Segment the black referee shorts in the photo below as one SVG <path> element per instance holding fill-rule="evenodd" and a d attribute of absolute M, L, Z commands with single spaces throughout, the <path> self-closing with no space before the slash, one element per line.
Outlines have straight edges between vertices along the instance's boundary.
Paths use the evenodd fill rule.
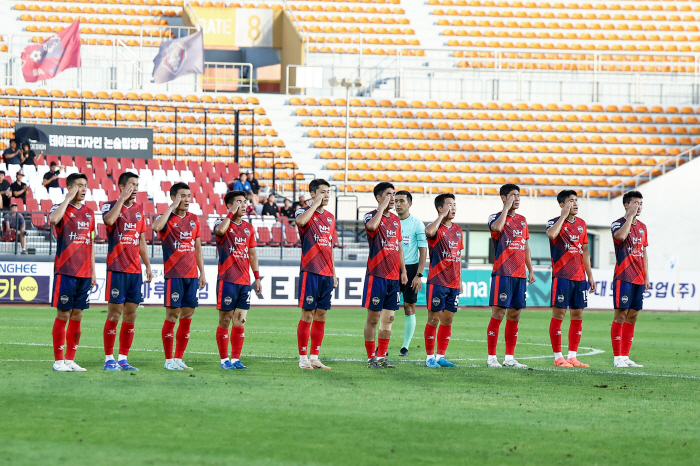
<path fill-rule="evenodd" d="M 405 264 L 408 279 L 406 285 L 400 285 L 400 291 L 403 293 L 404 303 L 411 304 L 415 304 L 417 301 L 417 294 L 410 285 L 418 272 L 418 264 Z"/>

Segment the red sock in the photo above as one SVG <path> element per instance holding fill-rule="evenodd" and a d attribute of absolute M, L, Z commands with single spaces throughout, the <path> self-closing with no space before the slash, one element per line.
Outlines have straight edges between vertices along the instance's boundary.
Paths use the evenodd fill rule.
<path fill-rule="evenodd" d="M 176 334 L 176 341 L 175 358 L 182 359 L 189 341 L 191 324 L 192 318 L 186 319 L 180 318 L 178 328 Z"/>
<path fill-rule="evenodd" d="M 375 341 L 365 341 L 365 345 L 368 359 L 372 359 L 375 358 Z"/>
<path fill-rule="evenodd" d="M 62 361 L 64 358 L 64 351 L 66 335 L 66 322 L 56 317 L 52 329 L 53 344 L 54 354 L 55 361 Z"/>
<path fill-rule="evenodd" d="M 221 360 L 222 359 L 228 358 L 228 329 L 221 326 L 217 326 L 216 331 L 216 339 L 217 345 L 219 352 Z"/>
<path fill-rule="evenodd" d="M 297 329 L 297 335 L 299 355 L 302 356 L 308 354 L 307 348 L 309 340 L 311 323 L 305 322 L 302 320 L 300 320 Z"/>
<path fill-rule="evenodd" d="M 633 341 L 635 324 L 624 323 L 622 324 L 621 345 L 621 356 L 627 356 L 628 358 L 630 352 Z"/>
<path fill-rule="evenodd" d="M 451 335 L 451 326 L 440 325 L 437 334 L 437 354 L 445 356 L 446 352 L 449 342 Z"/>
<path fill-rule="evenodd" d="M 516 321 L 506 320 L 505 335 L 506 348 L 505 355 L 514 355 L 514 352 L 517 341 L 518 331 L 518 322 Z"/>
<path fill-rule="evenodd" d="M 129 351 L 132 345 L 135 333 L 134 328 L 136 324 L 122 321 L 120 333 L 119 338 L 119 350 L 118 354 L 121 355 L 128 356 Z"/>
<path fill-rule="evenodd" d="M 81 334 L 81 321 L 73 320 L 69 320 L 68 326 L 66 334 L 66 349 L 65 360 L 74 360 L 76 352 L 78 347 Z"/>
<path fill-rule="evenodd" d="M 487 337 L 488 355 L 493 356 L 497 355 L 497 344 L 500 325 L 501 321 L 496 319 L 492 317 L 489 322 L 487 332 Z"/>
<path fill-rule="evenodd" d="M 426 324 L 424 332 L 425 345 L 426 351 L 426 355 L 431 356 L 435 354 L 435 347 L 437 327 L 434 327 L 428 324 Z"/>
<path fill-rule="evenodd" d="M 232 348 L 231 357 L 235 359 L 240 359 L 241 353 L 245 338 L 245 333 L 244 326 L 232 326 L 231 335 L 230 339 Z"/>
<path fill-rule="evenodd" d="M 550 325 L 549 329 L 550 339 L 552 347 L 554 353 L 561 353 L 561 339 L 562 341 L 561 331 L 562 321 L 553 317 L 550 321 Z"/>
<path fill-rule="evenodd" d="M 582 336 L 582 320 L 570 320 L 570 326 L 568 336 L 568 350 L 574 352 L 578 351 L 578 347 Z"/>
<path fill-rule="evenodd" d="M 384 358 L 386 357 L 388 350 L 390 339 L 386 339 L 378 338 L 378 342 L 377 357 Z"/>
<path fill-rule="evenodd" d="M 104 350 L 106 356 L 113 356 L 114 352 L 114 346 L 116 338 L 116 330 L 118 323 L 107 319 L 105 323 L 103 332 Z"/>
<path fill-rule="evenodd" d="M 613 354 L 615 356 L 620 356 L 621 354 L 622 332 L 623 328 L 623 324 L 615 322 L 613 322 L 611 328 L 611 335 Z"/>
<path fill-rule="evenodd" d="M 173 359 L 173 353 L 174 331 L 175 323 L 165 320 L 162 329 L 162 338 L 164 351 L 166 359 Z"/>
<path fill-rule="evenodd" d="M 325 329 L 325 321 L 323 322 L 314 320 L 310 332 L 311 344 L 310 355 L 319 355 L 321 345 L 324 337 Z"/>

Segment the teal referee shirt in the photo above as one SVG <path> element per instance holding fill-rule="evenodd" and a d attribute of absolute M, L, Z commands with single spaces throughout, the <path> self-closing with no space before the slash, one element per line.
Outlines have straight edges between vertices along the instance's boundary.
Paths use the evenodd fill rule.
<path fill-rule="evenodd" d="M 404 260 L 405 264 L 417 264 L 419 261 L 419 248 L 422 247 L 428 248 L 428 245 L 425 233 L 425 225 L 418 219 L 414 216 L 410 215 L 407 218 L 401 221 L 402 242 L 404 255 Z"/>

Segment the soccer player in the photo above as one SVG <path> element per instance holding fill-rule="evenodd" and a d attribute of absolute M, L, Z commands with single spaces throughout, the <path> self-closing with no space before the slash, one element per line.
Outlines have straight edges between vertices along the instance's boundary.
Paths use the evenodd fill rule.
<path fill-rule="evenodd" d="M 425 266 L 428 245 L 425 235 L 425 225 L 416 217 L 411 215 L 409 211 L 412 204 L 412 195 L 407 191 L 400 191 L 395 194 L 395 209 L 400 220 L 402 235 L 402 245 L 404 253 L 404 260 L 408 282 L 400 285 L 400 290 L 403 294 L 405 315 L 404 338 L 403 344 L 400 350 L 399 356 L 408 356 L 410 343 L 413 337 L 416 325 L 415 306 L 417 299 L 417 294 L 420 290 L 422 285 L 421 280 Z"/>
<path fill-rule="evenodd" d="M 191 198 L 190 188 L 186 183 L 178 182 L 171 187 L 170 196 L 173 201 L 164 214 L 156 219 L 152 225 L 153 231 L 157 232 L 162 242 L 165 282 L 164 304 L 166 308 L 166 317 L 162 330 L 162 338 L 166 361 L 163 367 L 167 370 L 192 370 L 182 361 L 189 339 L 192 316 L 198 304 L 198 288 L 204 288 L 206 284 L 198 217 L 188 211 Z M 173 359 L 173 339 L 174 329 L 179 317 L 179 323 L 176 335 L 175 357 Z M 197 272 L 199 268 L 199 279 Z"/>
<path fill-rule="evenodd" d="M 108 313 L 103 332 L 105 355 L 104 370 L 111 371 L 127 370 L 134 371 L 138 370 L 127 362 L 128 354 L 134 338 L 134 329 L 138 306 L 143 301 L 142 292 L 143 281 L 140 258 L 146 267 L 146 283 L 150 283 L 152 274 L 145 236 L 146 224 L 142 206 L 134 201 L 138 191 L 139 176 L 129 171 L 119 175 L 118 184 L 121 192 L 118 200 L 105 202 L 102 207 L 103 221 L 107 228 L 108 234 L 107 276 L 105 288 L 105 299 L 108 303 Z M 119 344 L 118 363 L 114 359 L 114 347 L 117 325 L 123 313 L 123 318 L 119 336 Z"/>
<path fill-rule="evenodd" d="M 579 362 L 576 356 L 582 333 L 582 318 L 583 310 L 587 305 L 587 292 L 595 292 L 596 286 L 592 274 L 586 223 L 578 216 L 578 201 L 576 192 L 572 190 L 563 190 L 556 196 L 561 210 L 560 216 L 549 220 L 546 226 L 547 235 L 550 241 L 550 246 L 552 265 L 552 289 L 551 294 L 552 316 L 549 329 L 550 338 L 554 354 L 554 367 L 589 367 L 589 365 Z M 570 311 L 570 325 L 568 337 L 568 355 L 565 360 L 561 351 L 561 326 L 568 307 Z"/>
<path fill-rule="evenodd" d="M 254 230 L 251 224 L 242 220 L 247 208 L 247 193 L 243 191 L 231 191 L 224 196 L 224 202 L 228 210 L 227 216 L 217 221 L 214 226 L 219 256 L 217 286 L 217 302 L 219 313 L 219 325 L 216 330 L 216 339 L 221 361 L 221 369 L 248 369 L 239 361 L 245 337 L 244 328 L 247 312 L 250 307 L 251 290 L 249 269 L 252 269 L 255 279 L 255 292 L 259 295 L 262 291 L 260 279 Z M 228 356 L 228 343 L 230 339 L 231 345 L 231 360 Z M 228 329 L 233 319 L 233 324 L 229 340 Z"/>
<path fill-rule="evenodd" d="M 501 212 L 491 215 L 488 220 L 495 252 L 495 260 L 492 274 L 490 303 L 492 307 L 492 314 L 487 331 L 488 356 L 487 367 L 506 367 L 526 369 L 527 365 L 521 364 L 514 359 L 514 352 L 517 341 L 520 313 L 526 306 L 526 285 L 535 282 L 528 242 L 529 232 L 525 217 L 515 213 L 520 204 L 520 188 L 514 184 L 505 184 L 500 189 L 500 196 L 504 206 Z M 503 365 L 498 362 L 496 350 L 500 323 L 506 316 L 505 338 L 506 346 L 505 357 Z M 526 276 L 526 267 L 529 274 L 529 280 Z"/>
<path fill-rule="evenodd" d="M 614 273 L 613 294 L 615 313 L 611 329 L 611 336 L 614 358 L 613 367 L 644 367 L 630 359 L 629 354 L 633 341 L 635 324 L 639 313 L 643 306 L 643 294 L 650 286 L 646 248 L 648 247 L 648 231 L 646 225 L 637 219 L 642 211 L 642 194 L 637 191 L 631 191 L 623 195 L 623 205 L 626 211 L 624 216 L 612 223 L 611 229 L 614 242 L 616 257 L 616 264 Z"/>
<path fill-rule="evenodd" d="M 301 206 L 295 213 L 295 221 L 300 233 L 302 245 L 302 251 L 298 294 L 301 317 L 297 329 L 297 335 L 299 355 L 299 368 L 304 369 L 332 369 L 322 363 L 319 358 L 320 348 L 324 337 L 327 314 L 331 307 L 332 291 L 339 285 L 335 272 L 333 250 L 333 237 L 335 233 L 335 217 L 325 209 L 328 204 L 330 195 L 330 184 L 324 179 L 315 179 L 310 182 L 309 187 L 311 202 L 309 206 Z M 311 345 L 310 356 L 306 356 L 310 337 Z"/>
<path fill-rule="evenodd" d="M 394 186 L 388 182 L 381 182 L 374 187 L 373 193 L 378 203 L 378 208 L 366 214 L 364 218 L 366 232 L 369 244 L 369 255 L 363 293 L 363 304 L 369 310 L 364 330 L 365 343 L 368 359 L 368 367 L 373 369 L 396 368 L 388 363 L 386 359 L 395 311 L 399 309 L 400 293 L 400 283 L 405 285 L 408 281 L 404 262 L 400 219 L 390 211 L 394 207 L 395 197 Z M 375 357 L 375 336 L 377 323 L 379 323 L 378 346 Z"/>
<path fill-rule="evenodd" d="M 439 215 L 436 220 L 427 226 L 425 230 L 430 254 L 430 266 L 426 296 L 426 302 L 428 310 L 428 319 L 424 333 L 427 358 L 426 366 L 431 368 L 442 367 L 457 367 L 444 357 L 450 340 L 452 323 L 459 304 L 459 295 L 462 289 L 461 270 L 461 252 L 463 248 L 462 231 L 460 227 L 452 223 L 456 212 L 456 200 L 453 194 L 446 193 L 438 195 L 435 199 L 434 204 Z M 437 357 L 435 353 L 436 332 L 437 334 Z M 440 326 L 438 331 L 438 322 Z"/>
<path fill-rule="evenodd" d="M 96 282 L 94 244 L 95 221 L 94 214 L 83 203 L 87 190 L 87 178 L 85 174 L 76 173 L 68 176 L 66 181 L 68 190 L 62 204 L 52 206 L 48 220 L 54 226 L 57 243 L 54 272 L 54 280 L 51 306 L 57 308 L 57 316 L 54 322 L 52 331 L 54 355 L 53 371 L 87 371 L 74 362 L 81 334 L 82 311 L 89 308 L 89 292 Z M 66 321 L 69 325 L 66 332 Z M 66 344 L 65 358 L 64 351 Z"/>

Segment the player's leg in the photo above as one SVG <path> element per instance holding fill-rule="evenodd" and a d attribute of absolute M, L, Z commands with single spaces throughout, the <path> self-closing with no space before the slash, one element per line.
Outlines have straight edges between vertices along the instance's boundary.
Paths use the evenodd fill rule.
<path fill-rule="evenodd" d="M 611 327 L 611 340 L 613 352 L 613 367 L 629 367 L 625 359 L 622 355 L 622 340 L 623 326 L 630 310 L 631 302 L 630 298 L 631 284 L 620 280 L 613 281 L 613 298 L 615 311 L 613 321 Z"/>
<path fill-rule="evenodd" d="M 435 368 L 439 367 L 435 354 L 435 348 L 437 337 L 437 328 L 440 322 L 440 318 L 444 311 L 444 300 L 436 294 L 436 286 L 428 283 L 426 291 L 426 303 L 428 311 L 428 319 L 424 331 L 424 340 L 426 351 L 426 367 Z"/>
<path fill-rule="evenodd" d="M 249 369 L 240 360 L 243 345 L 245 338 L 245 330 L 244 326 L 246 321 L 247 313 L 250 306 L 250 299 L 251 289 L 250 285 L 233 285 L 234 289 L 234 296 L 237 296 L 233 313 L 232 321 L 233 323 L 230 337 L 231 347 L 231 367 L 234 369 Z"/>
<path fill-rule="evenodd" d="M 75 355 L 78 348 L 81 335 L 81 323 L 83 310 L 89 308 L 89 295 L 91 288 L 91 278 L 74 278 L 75 283 L 71 314 L 66 333 L 66 343 L 65 364 L 70 367 L 72 371 L 87 371 L 74 362 Z"/>
<path fill-rule="evenodd" d="M 106 371 L 119 371 L 121 370 L 114 359 L 114 349 L 117 333 L 117 329 L 118 323 L 124 309 L 125 295 L 124 283 L 121 279 L 124 274 L 108 271 L 105 286 L 105 299 L 108 303 L 107 318 L 103 330 L 103 343 L 105 355 L 105 361 L 103 369 Z"/>
<path fill-rule="evenodd" d="M 301 317 L 297 327 L 297 338 L 299 357 L 299 367 L 302 369 L 313 369 L 309 361 L 308 354 L 308 349 L 311 325 L 313 321 L 314 310 L 317 308 L 317 301 L 314 294 L 317 283 L 317 275 L 306 272 L 301 272 L 298 291 L 299 301 L 298 305 L 301 309 Z"/>
<path fill-rule="evenodd" d="M 162 329 L 162 337 L 165 359 L 165 363 L 164 368 L 168 370 L 182 370 L 174 361 L 173 356 L 173 352 L 175 336 L 175 326 L 180 315 L 181 308 L 165 305 L 166 317 Z M 170 303 L 170 301 L 166 298 L 166 303 Z M 166 279 L 166 283 L 169 280 L 174 280 L 172 279 Z"/>
<path fill-rule="evenodd" d="M 508 277 L 492 276 L 490 297 L 489 302 L 491 306 L 492 313 L 487 330 L 487 346 L 488 350 L 487 357 L 487 367 L 498 368 L 502 367 L 497 358 L 497 346 L 499 331 L 501 323 L 505 316 L 508 296 L 500 289 L 505 288 L 504 280 L 506 282 Z"/>
<path fill-rule="evenodd" d="M 381 316 L 381 311 L 376 311 L 368 307 L 367 312 L 367 317 L 364 329 L 364 334 L 365 346 L 367 354 L 369 368 L 380 368 L 377 363 L 375 353 L 375 344 L 376 328 Z"/>
<path fill-rule="evenodd" d="M 417 301 L 417 292 L 412 288 L 412 283 L 417 273 L 418 264 L 406 264 L 407 278 L 407 283 L 404 285 L 400 285 L 400 290 L 403 296 L 404 304 L 405 323 L 404 326 L 404 340 L 399 355 L 402 356 L 408 356 L 410 344 L 414 334 L 416 326 L 415 305 Z"/>
<path fill-rule="evenodd" d="M 391 335 L 391 331 L 396 309 L 383 309 L 380 314 L 379 331 L 378 330 L 377 363 L 384 368 L 395 368 L 395 366 L 387 363 L 386 359 Z"/>
<path fill-rule="evenodd" d="M 440 320 L 440 326 L 437 333 L 437 355 L 436 357 L 438 365 L 442 367 L 456 367 L 456 365 L 447 360 L 445 356 L 451 336 L 451 329 L 454 317 L 458 307 L 458 302 L 459 290 L 456 289 L 444 288 L 446 295 L 444 299 L 445 305 L 445 310 L 441 313 Z"/>
<path fill-rule="evenodd" d="M 332 368 L 325 365 L 319 359 L 320 350 L 325 333 L 325 325 L 328 311 L 331 306 L 331 300 L 333 289 L 333 278 L 325 276 L 318 276 L 322 286 L 318 288 L 319 295 L 316 297 L 317 307 L 313 314 L 313 320 L 310 332 L 310 364 L 316 369 L 324 369 L 328 370 Z"/>
<path fill-rule="evenodd" d="M 634 330 L 638 315 L 643 305 L 643 301 L 644 285 L 632 285 L 632 296 L 630 302 L 630 308 L 623 323 L 622 328 L 621 355 L 629 367 L 642 367 L 644 365 L 638 364 L 630 359 L 629 355 L 632 345 L 634 337 Z"/>
<path fill-rule="evenodd" d="M 574 284 L 574 290 L 572 293 L 569 304 L 570 310 L 570 326 L 568 334 L 568 351 L 567 362 L 576 367 L 589 367 L 589 365 L 580 362 L 577 358 L 578 347 L 582 336 L 582 323 L 583 311 L 587 304 L 588 283 L 584 281 L 571 282 Z"/>
<path fill-rule="evenodd" d="M 141 302 L 140 298 L 138 302 L 126 302 L 124 305 L 124 312 L 122 316 L 122 322 L 119 337 L 119 347 L 117 363 L 122 370 L 135 371 L 140 370 L 129 364 L 127 358 L 132 345 L 135 334 L 135 323 L 137 315 L 137 310 Z M 139 296 L 141 293 L 140 288 L 139 290 Z"/>
<path fill-rule="evenodd" d="M 229 329 L 231 321 L 233 318 L 234 310 L 225 310 L 219 309 L 219 320 L 216 332 L 216 340 L 221 362 L 221 369 L 233 369 L 229 356 L 228 347 L 229 349 Z"/>
<path fill-rule="evenodd" d="M 69 367 L 64 364 L 64 352 L 66 341 L 66 325 L 70 318 L 72 307 L 72 300 L 68 294 L 69 278 L 58 274 L 54 278 L 54 285 L 52 293 L 52 301 L 51 305 L 56 308 L 57 314 L 52 327 L 52 335 L 54 358 L 53 371 L 72 371 Z"/>
<path fill-rule="evenodd" d="M 21 230 L 18 232 L 18 236 L 20 241 L 21 248 L 21 252 L 22 254 L 26 254 L 26 235 L 25 230 Z"/>
<path fill-rule="evenodd" d="M 565 316 L 568 305 L 567 301 L 568 285 L 569 280 L 554 277 L 552 281 L 551 297 L 552 315 L 549 328 L 550 340 L 554 356 L 554 366 L 562 366 L 571 367 L 563 357 L 561 350 L 561 330 L 562 322 Z"/>
<path fill-rule="evenodd" d="M 520 363 L 514 359 L 514 351 L 517 343 L 518 331 L 518 325 L 522 309 L 526 308 L 526 290 L 527 282 L 525 278 L 519 278 L 509 277 L 509 286 L 510 306 L 507 311 L 506 316 L 506 325 L 504 334 L 506 345 L 506 351 L 503 366 L 512 368 L 527 369 L 526 365 Z"/>
<path fill-rule="evenodd" d="M 197 278 L 182 279 L 184 294 L 182 301 L 182 307 L 180 313 L 178 326 L 176 334 L 176 342 L 174 358 L 174 362 L 181 368 L 185 370 L 192 370 L 192 368 L 186 365 L 183 360 L 184 354 L 190 339 L 190 332 L 192 317 L 198 304 L 198 295 L 197 297 L 199 283 Z"/>

